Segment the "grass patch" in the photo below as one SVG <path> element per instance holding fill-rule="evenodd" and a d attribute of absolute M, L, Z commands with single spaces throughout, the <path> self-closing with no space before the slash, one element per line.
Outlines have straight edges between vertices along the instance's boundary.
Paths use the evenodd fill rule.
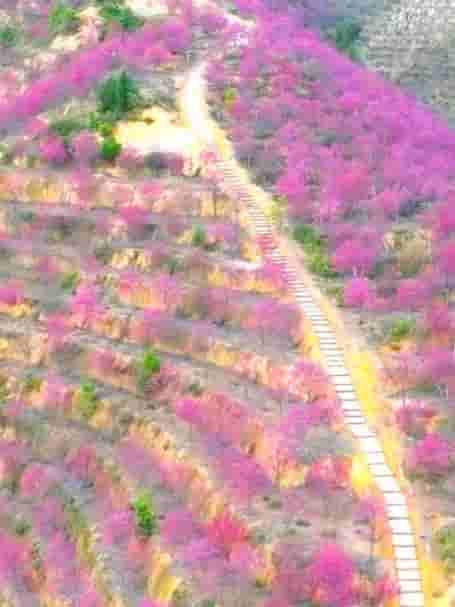
<path fill-rule="evenodd" d="M 25 519 L 21 518 L 20 518 L 15 522 L 14 529 L 14 533 L 19 536 L 22 537 L 26 535 L 31 529 L 31 525 L 30 522 Z"/>
<path fill-rule="evenodd" d="M 78 410 L 85 419 L 89 419 L 96 413 L 98 406 L 98 397 L 96 393 L 96 387 L 94 383 L 89 381 L 82 381 L 76 395 L 76 403 Z"/>
<path fill-rule="evenodd" d="M 60 287 L 63 291 L 68 292 L 73 292 L 79 283 L 80 277 L 78 271 L 71 272 L 65 273 L 60 283 Z"/>
<path fill-rule="evenodd" d="M 400 318 L 392 321 L 387 330 L 387 334 L 386 338 L 387 342 L 391 343 L 396 344 L 406 338 L 411 336 L 415 331 L 416 327 L 416 323 L 414 319 L 408 318 Z"/>
<path fill-rule="evenodd" d="M 0 28 L 0 47 L 4 49 L 12 48 L 17 45 L 18 41 L 19 41 L 20 35 L 19 29 L 11 25 L 6 25 Z"/>
<path fill-rule="evenodd" d="M 80 20 L 76 10 L 71 6 L 63 2 L 57 2 L 51 10 L 48 19 L 48 25 L 50 33 L 54 36 L 62 34 L 74 33 L 78 28 L 80 24 Z"/>
<path fill-rule="evenodd" d="M 196 247 L 205 247 L 207 242 L 206 232 L 202 226 L 197 225 L 193 227 L 192 231 L 191 240 L 191 244 Z"/>
<path fill-rule="evenodd" d="M 49 131 L 56 135 L 61 137 L 66 140 L 70 138 L 73 135 L 89 127 L 89 121 L 81 117 L 70 117 L 66 118 L 58 119 L 49 124 Z"/>
<path fill-rule="evenodd" d="M 328 254 L 325 240 L 318 230 L 306 224 L 299 224 L 294 228 L 293 235 L 295 240 L 300 243 L 304 251 L 309 270 L 316 275 L 328 279 L 335 278 L 339 275 L 331 266 Z"/>
<path fill-rule="evenodd" d="M 115 0 L 109 0 L 102 2 L 98 2 L 99 6 L 99 16 L 103 19 L 105 27 L 109 28 L 113 26 L 118 26 L 127 31 L 133 31 L 139 28 L 144 24 L 144 20 L 136 15 L 129 7 Z"/>
<path fill-rule="evenodd" d="M 442 528 L 435 534 L 434 539 L 438 558 L 443 562 L 444 566 L 448 572 L 453 573 L 455 570 L 455 526 L 446 526 Z"/>
<path fill-rule="evenodd" d="M 42 383 L 42 379 L 30 373 L 24 378 L 23 385 L 23 390 L 26 394 L 30 394 L 32 392 L 39 391 L 41 387 Z"/>

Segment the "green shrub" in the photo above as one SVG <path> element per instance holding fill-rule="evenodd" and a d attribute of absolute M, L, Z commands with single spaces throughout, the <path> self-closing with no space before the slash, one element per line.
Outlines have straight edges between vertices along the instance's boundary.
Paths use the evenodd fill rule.
<path fill-rule="evenodd" d="M 194 380 L 188 387 L 188 392 L 197 397 L 202 395 L 204 391 L 204 389 L 200 382 L 198 380 Z"/>
<path fill-rule="evenodd" d="M 335 300 L 337 306 L 343 306 L 343 292 L 344 290 L 342 286 L 334 285 L 333 286 L 329 286 L 326 290 L 327 294 L 332 298 Z"/>
<path fill-rule="evenodd" d="M 29 372 L 24 379 L 23 388 L 24 392 L 28 394 L 32 392 L 40 390 L 42 382 L 41 378 L 37 377 Z"/>
<path fill-rule="evenodd" d="M 100 157 L 106 161 L 111 162 L 115 160 L 120 153 L 123 146 L 116 140 L 114 136 L 107 136 L 102 142 L 100 148 Z"/>
<path fill-rule="evenodd" d="M 126 71 L 124 70 L 112 74 L 102 82 L 97 92 L 98 109 L 101 114 L 110 114 L 116 121 L 126 113 L 137 107 L 140 99 L 139 91 L 136 83 Z"/>
<path fill-rule="evenodd" d="M 298 224 L 294 229 L 293 235 L 295 240 L 299 242 L 302 246 L 305 252 L 309 253 L 317 251 L 321 251 L 323 247 L 323 239 L 320 233 L 314 228 L 306 224 Z"/>
<path fill-rule="evenodd" d="M 20 518 L 15 522 L 14 529 L 15 534 L 19 536 L 23 536 L 27 534 L 30 530 L 31 529 L 31 525 L 26 519 Z"/>
<path fill-rule="evenodd" d="M 267 210 L 267 215 L 274 224 L 280 229 L 283 224 L 285 216 L 286 202 L 285 198 L 278 196 L 274 196 L 271 204 Z"/>
<path fill-rule="evenodd" d="M 136 525 L 139 534 L 145 537 L 150 537 L 156 529 L 156 515 L 154 511 L 151 495 L 147 492 L 143 492 L 134 499 L 132 503 L 132 507 L 135 513 Z"/>
<path fill-rule="evenodd" d="M 327 37 L 332 40 L 338 50 L 348 55 L 352 60 L 359 60 L 360 57 L 358 47 L 359 36 L 362 28 L 357 22 L 343 20 L 336 24 L 334 29 L 328 32 Z"/>
<path fill-rule="evenodd" d="M 88 128 L 92 130 L 97 131 L 102 137 L 107 137 L 113 134 L 116 121 L 114 118 L 105 113 L 101 114 L 98 112 L 91 112 L 89 115 L 88 124 Z"/>
<path fill-rule="evenodd" d="M 72 272 L 69 272 L 64 275 L 60 283 L 60 288 L 64 291 L 73 292 L 80 280 L 79 274 L 76 270 Z"/>
<path fill-rule="evenodd" d="M 49 130 L 53 133 L 63 138 L 67 138 L 87 128 L 88 126 L 88 121 L 81 118 L 73 117 L 59 119 L 54 121 L 49 124 Z"/>
<path fill-rule="evenodd" d="M 79 26 L 80 22 L 76 9 L 62 2 L 57 2 L 52 8 L 48 18 L 48 22 L 49 30 L 52 35 L 65 34 L 75 32 Z"/>
<path fill-rule="evenodd" d="M 36 155 L 30 154 L 26 157 L 26 162 L 27 168 L 35 168 L 38 159 Z"/>
<path fill-rule="evenodd" d="M 100 123 L 98 130 L 98 131 L 102 137 L 109 137 L 113 135 L 114 129 L 114 123 L 110 122 L 102 122 L 104 123 Z"/>
<path fill-rule="evenodd" d="M 78 410 L 84 418 L 89 419 L 95 414 L 98 407 L 98 398 L 96 392 L 96 387 L 94 383 L 89 381 L 82 381 L 77 392 L 76 401 Z"/>
<path fill-rule="evenodd" d="M 226 87 L 223 91 L 223 104 L 227 107 L 228 107 L 236 100 L 237 96 L 237 92 L 235 88 L 233 87 Z"/>
<path fill-rule="evenodd" d="M 170 258 L 166 260 L 164 264 L 165 266 L 168 270 L 169 274 L 173 275 L 181 269 L 181 264 L 179 260 L 175 258 Z"/>
<path fill-rule="evenodd" d="M 338 276 L 338 273 L 332 269 L 329 258 L 327 254 L 322 252 L 315 252 L 309 256 L 308 263 L 309 270 L 313 273 L 323 278 L 334 278 Z"/>
<path fill-rule="evenodd" d="M 115 24 L 127 31 L 132 31 L 137 29 L 144 24 L 144 20 L 139 17 L 128 7 L 114 0 L 107 1 L 109 2 L 104 2 L 100 8 L 99 13 L 105 24 L 108 26 Z"/>
<path fill-rule="evenodd" d="M 392 321 L 392 322 L 388 329 L 387 336 L 387 341 L 393 343 L 397 343 L 409 336 L 414 332 L 416 324 L 414 319 L 406 318 L 402 318 Z"/>
<path fill-rule="evenodd" d="M 455 526 L 445 526 L 438 531 L 435 535 L 436 552 L 439 558 L 449 572 L 455 571 Z"/>
<path fill-rule="evenodd" d="M 203 247 L 207 244 L 206 243 L 207 240 L 205 231 L 203 227 L 198 225 L 193 227 L 192 231 L 191 244 L 194 246 L 199 247 Z"/>
<path fill-rule="evenodd" d="M 5 48 L 10 48 L 14 47 L 17 43 L 19 39 L 19 30 L 15 27 L 11 25 L 7 25 L 0 28 L 0 47 Z"/>
<path fill-rule="evenodd" d="M 29 223 L 33 222 L 35 218 L 35 214 L 34 212 L 30 210 L 25 210 L 27 211 L 20 211 L 18 214 L 18 220 L 24 223 Z"/>
<path fill-rule="evenodd" d="M 416 234 L 411 237 L 404 240 L 399 247 L 396 253 L 396 262 L 401 275 L 406 278 L 415 276 L 421 272 L 424 267 L 429 261 L 430 257 L 428 243 L 420 234 Z"/>
<path fill-rule="evenodd" d="M 329 257 L 327 252 L 324 237 L 314 228 L 306 224 L 299 224 L 294 229 L 293 233 L 294 239 L 301 244 L 304 251 L 309 270 L 313 273 L 323 278 L 334 278 L 339 275 L 331 266 Z"/>
<path fill-rule="evenodd" d="M 147 383 L 151 376 L 160 371 L 161 365 L 160 360 L 153 350 L 147 348 L 138 362 L 137 360 L 136 366 L 137 374 L 137 381 L 138 387 L 142 390 L 144 390 Z"/>
<path fill-rule="evenodd" d="M 88 532 L 88 524 L 82 511 L 72 498 L 65 503 L 64 510 L 66 527 L 69 535 L 74 541 L 79 540 Z"/>
<path fill-rule="evenodd" d="M 0 144 L 0 161 L 4 164 L 10 164 L 13 158 L 13 154 L 12 152 L 6 145 Z"/>

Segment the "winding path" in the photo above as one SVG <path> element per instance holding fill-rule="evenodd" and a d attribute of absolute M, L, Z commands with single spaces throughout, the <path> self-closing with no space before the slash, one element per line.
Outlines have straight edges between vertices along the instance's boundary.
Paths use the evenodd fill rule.
<path fill-rule="evenodd" d="M 204 148 L 213 151 L 219 159 L 216 164 L 230 193 L 235 195 L 245 206 L 254 231 L 266 242 L 266 255 L 282 267 L 294 292 L 295 298 L 312 325 L 313 331 L 319 342 L 322 363 L 334 384 L 342 405 L 347 425 L 357 439 L 378 488 L 382 491 L 391 530 L 396 570 L 400 588 L 399 605 L 403 607 L 424 607 L 424 596 L 416 549 L 415 538 L 411 525 L 406 499 L 386 462 L 382 446 L 375 433 L 369 426 L 358 400 L 351 376 L 346 366 L 343 348 L 337 341 L 335 333 L 312 295 L 312 291 L 305 282 L 300 279 L 297 262 L 288 255 L 283 254 L 273 238 L 273 229 L 262 210 L 272 201 L 264 191 L 251 182 L 247 172 L 237 163 L 232 146 L 221 130 L 210 117 L 206 97 L 205 64 L 201 63 L 191 70 L 187 76 L 180 97 L 180 109 L 187 125 L 196 135 Z"/>

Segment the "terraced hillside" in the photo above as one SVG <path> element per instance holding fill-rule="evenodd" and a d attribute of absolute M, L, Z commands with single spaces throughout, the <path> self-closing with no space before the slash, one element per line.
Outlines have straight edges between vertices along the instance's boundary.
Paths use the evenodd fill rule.
<path fill-rule="evenodd" d="M 180 112 L 178 94 L 197 64 L 247 28 L 220 6 L 176 0 L 128 4 L 121 1 L 38 3 L 21 0 L 1 3 L 4 71 L 1 75 L 0 126 L 2 132 L 0 269 L 0 606 L 4 607 L 255 607 L 393 605 L 397 595 L 394 549 L 382 493 L 370 474 L 361 450 L 362 441 L 347 424 L 334 383 L 320 365 L 320 353 L 310 322 L 296 302 L 284 268 L 263 252 L 267 249 L 250 224 L 244 199 L 230 190 L 195 125 L 188 125 Z"/>

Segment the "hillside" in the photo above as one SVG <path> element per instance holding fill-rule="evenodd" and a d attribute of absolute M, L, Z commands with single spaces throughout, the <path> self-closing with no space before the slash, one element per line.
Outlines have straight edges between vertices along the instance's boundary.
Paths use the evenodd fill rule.
<path fill-rule="evenodd" d="M 404 607 L 421 607 L 420 575 L 405 500 L 355 396 L 341 354 L 315 337 L 314 326 L 328 326 L 310 300 L 308 312 L 298 301 L 286 264 L 268 253 L 271 240 L 254 220 L 245 196 L 231 184 L 235 174 L 222 167 L 209 119 L 198 108 L 207 106 L 204 89 L 191 86 L 220 52 L 249 41 L 254 23 L 233 17 L 222 4 L 178 0 L 138 2 L 116 0 L 38 2 L 1 2 L 0 137 L 0 607 L 343 607 L 392 605 L 401 591 Z M 412 568 L 398 574 L 400 555 Z M 328 349 L 331 369 L 322 355 Z"/>
<path fill-rule="evenodd" d="M 455 56 L 455 15 L 452 2 L 448 0 L 429 1 L 401 0 L 364 1 L 348 0 L 326 0 L 322 2 L 308 2 L 310 23 L 316 27 L 323 27 L 332 25 L 341 19 L 354 20 L 362 26 L 360 41 L 361 52 L 366 65 L 384 75 L 392 81 L 412 92 L 418 98 L 428 103 L 454 124 L 455 114 L 455 80 L 454 76 Z"/>

